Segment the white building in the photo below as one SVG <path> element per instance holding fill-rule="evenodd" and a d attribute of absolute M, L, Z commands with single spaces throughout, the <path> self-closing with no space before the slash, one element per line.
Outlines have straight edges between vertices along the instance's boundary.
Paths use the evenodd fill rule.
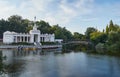
<path fill-rule="evenodd" d="M 53 34 L 41 34 L 40 30 L 37 30 L 37 28 L 36 24 L 34 24 L 33 29 L 29 31 L 30 32 L 26 34 L 24 33 L 19 33 L 7 31 L 3 33 L 3 43 L 8 44 L 13 43 L 24 42 L 31 43 L 40 42 L 38 43 L 43 42 L 55 42 L 55 35 Z"/>

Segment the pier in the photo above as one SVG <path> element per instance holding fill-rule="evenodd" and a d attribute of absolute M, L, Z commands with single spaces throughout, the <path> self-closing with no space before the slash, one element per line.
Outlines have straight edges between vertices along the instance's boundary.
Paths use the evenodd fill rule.
<path fill-rule="evenodd" d="M 62 48 L 62 45 L 43 45 L 39 46 L 31 45 L 2 45 L 1 44 L 0 49 L 13 49 L 24 48 L 22 49 L 26 48 L 31 49 L 29 48 L 38 49 L 47 49 L 58 48 Z"/>

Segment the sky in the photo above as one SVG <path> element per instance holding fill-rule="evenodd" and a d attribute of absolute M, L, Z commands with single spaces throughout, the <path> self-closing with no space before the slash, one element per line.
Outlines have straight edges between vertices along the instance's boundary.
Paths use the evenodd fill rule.
<path fill-rule="evenodd" d="M 59 24 L 59 26 L 64 27 L 69 30 L 73 33 L 74 32 L 78 32 L 84 34 L 84 31 L 85 33 L 87 27 L 93 27 L 98 28 L 96 29 L 103 31 L 101 30 L 105 29 L 106 25 L 109 24 L 110 19 L 111 21 L 112 19 L 114 23 L 120 25 L 120 0 L 0 0 L 0 19 L 6 19 L 12 15 L 19 15 L 23 17 L 23 19 L 28 18 L 26 19 L 33 20 L 36 15 L 37 20 L 43 20 L 47 22 L 51 25 Z"/>

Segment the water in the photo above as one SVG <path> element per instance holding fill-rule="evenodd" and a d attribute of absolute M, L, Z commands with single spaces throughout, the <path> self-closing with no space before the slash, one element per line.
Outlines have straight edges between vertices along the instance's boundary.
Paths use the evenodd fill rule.
<path fill-rule="evenodd" d="M 3 55 L 6 55 L 8 59 L 3 62 L 8 65 L 10 66 L 7 68 L 8 72 L 9 73 L 4 75 L 7 77 L 120 77 L 120 58 L 116 57 L 106 56 L 98 55 L 88 54 L 81 52 L 73 53 L 75 52 L 65 53 L 61 53 L 56 50 L 48 50 L 40 51 L 42 50 L 36 51 L 24 51 L 6 50 L 2 50 Z"/>

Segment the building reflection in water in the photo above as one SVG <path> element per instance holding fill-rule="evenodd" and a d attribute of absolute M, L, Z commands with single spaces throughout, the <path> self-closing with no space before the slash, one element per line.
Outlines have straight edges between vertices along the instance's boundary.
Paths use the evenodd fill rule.
<path fill-rule="evenodd" d="M 28 51 L 24 51 L 10 50 L 2 50 L 1 52 L 3 56 L 6 56 L 6 60 L 4 62 L 6 66 L 7 64 L 6 68 L 7 72 L 7 76 L 5 77 L 18 77 L 22 74 L 24 73 L 25 69 L 27 69 L 26 66 L 27 66 L 29 62 L 33 61 L 34 63 L 34 60 L 37 61 L 42 57 L 45 56 L 56 53 L 58 50 L 54 49 L 50 50 L 50 49 L 46 50 L 39 50 L 33 51 L 35 50 Z"/>

